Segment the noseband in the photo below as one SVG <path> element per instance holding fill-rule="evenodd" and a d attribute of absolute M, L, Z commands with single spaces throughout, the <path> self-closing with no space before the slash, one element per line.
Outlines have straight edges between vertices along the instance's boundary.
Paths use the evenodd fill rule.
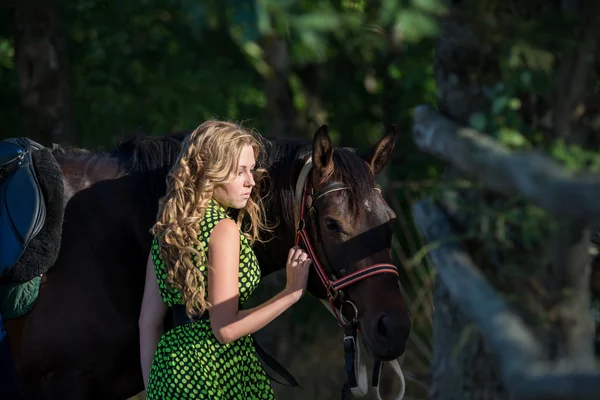
<path fill-rule="evenodd" d="M 357 336 L 359 311 L 355 304 L 349 300 L 343 291 L 343 289 L 369 277 L 384 273 L 399 275 L 395 265 L 387 263 L 374 264 L 344 276 L 337 277 L 330 264 L 328 264 L 330 270 L 328 274 L 316 254 L 307 231 L 307 222 L 311 220 L 317 225 L 318 242 L 320 239 L 320 230 L 318 224 L 318 217 L 312 218 L 316 213 L 315 203 L 321 198 L 333 192 L 348 190 L 343 184 L 336 183 L 328 185 L 319 191 L 315 193 L 314 188 L 308 189 L 308 176 L 312 168 L 312 160 L 309 156 L 302 169 L 295 187 L 294 208 L 295 225 L 297 229 L 295 245 L 303 244 L 311 259 L 315 270 L 326 291 L 330 310 L 337 320 L 339 325 L 345 329 L 344 342 L 345 368 L 348 379 L 342 390 L 342 398 L 348 398 L 350 390 L 353 394 L 360 396 L 367 395 L 368 389 L 365 363 L 361 356 Z M 372 385 L 376 388 L 377 398 L 381 399 L 379 388 L 379 383 L 382 366 L 382 361 L 375 360 L 373 370 Z M 401 380 L 401 388 L 396 400 L 403 399 L 405 385 L 403 373 L 397 360 L 393 360 L 390 364 Z M 354 316 L 350 319 L 345 318 L 343 311 L 345 305 L 354 312 Z M 311 216 L 304 216 L 307 209 L 313 211 Z"/>

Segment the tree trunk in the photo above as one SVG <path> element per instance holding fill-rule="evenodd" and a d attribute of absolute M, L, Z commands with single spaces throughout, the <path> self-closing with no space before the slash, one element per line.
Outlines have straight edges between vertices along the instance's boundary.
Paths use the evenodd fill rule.
<path fill-rule="evenodd" d="M 72 95 L 69 77 L 68 57 L 65 40 L 61 27 L 57 0 L 18 0 L 15 5 L 15 63 L 17 68 L 20 93 L 24 110 L 26 136 L 48 146 L 53 142 L 76 145 L 77 143 Z"/>
<path fill-rule="evenodd" d="M 568 359 L 583 369 L 593 364 L 590 316 L 587 312 L 588 303 L 589 267 L 586 261 L 588 240 L 586 223 L 576 219 L 558 219 L 549 217 L 560 229 L 548 233 L 550 246 L 536 255 L 534 249 L 518 249 L 521 261 L 526 253 L 533 272 L 526 278 L 499 277 L 514 254 L 481 245 L 483 238 L 463 242 L 480 270 L 505 297 L 515 313 L 524 320 L 538 341 L 547 360 Z M 498 57 L 504 56 L 490 35 L 485 35 L 475 29 L 475 23 L 481 29 L 482 23 L 471 17 L 481 11 L 481 3 L 474 0 L 460 1 L 446 0 L 450 15 L 442 22 L 436 50 L 435 70 L 440 113 L 461 126 L 470 126 L 470 117 L 477 113 L 489 115 L 492 101 L 485 93 L 501 79 Z M 431 368 L 431 399 L 510 399 L 511 390 L 498 361 L 502 349 L 494 348 L 449 294 L 448 288 L 439 277 L 434 290 L 435 311 L 433 316 L 434 332 L 433 339 L 434 357 Z M 484 220 L 478 210 L 505 207 L 514 197 L 501 194 L 503 182 L 480 182 L 495 192 L 478 189 L 443 189 L 439 202 L 454 225 L 457 234 L 468 234 Z M 589 49 L 577 50 L 571 59 L 568 51 L 558 57 L 565 69 L 558 74 L 557 91 L 566 95 L 553 99 L 560 104 L 551 104 L 556 139 L 570 134 L 575 126 L 570 114 L 582 100 L 589 77 Z M 440 143 L 438 135 L 424 129 L 422 147 L 437 155 L 444 153 L 446 161 L 452 158 L 445 174 L 445 184 L 456 178 L 467 179 L 469 174 L 464 168 L 485 160 L 475 157 L 468 161 L 460 160 L 453 143 Z M 487 6 L 508 9 L 524 9 L 511 0 L 501 6 L 487 2 Z M 483 168 L 471 174 L 480 178 L 492 175 L 492 170 Z M 533 284 L 542 286 L 543 294 L 530 291 Z M 467 132 L 456 140 L 473 140 Z M 534 5 L 528 5 L 528 14 L 535 16 Z M 597 31 L 592 29 L 586 37 L 597 38 Z M 540 303 L 536 312 L 530 308 L 533 302 Z M 586 26 L 594 27 L 597 23 L 587 23 L 590 19 L 585 17 Z M 594 190 L 600 189 L 594 181 Z M 529 176 L 527 171 L 520 176 Z"/>
<path fill-rule="evenodd" d="M 265 78 L 266 110 L 266 119 L 267 123 L 266 132 L 266 136 L 275 138 L 288 137 L 293 136 L 293 126 L 294 122 L 292 93 L 289 84 L 289 76 L 290 70 L 288 49 L 286 41 L 269 34 L 264 39 L 263 47 L 264 51 L 266 64 L 270 67 Z"/>
<path fill-rule="evenodd" d="M 478 329 L 467 319 L 451 298 L 446 287 L 440 280 L 436 280 L 434 288 L 434 301 L 436 305 L 433 318 L 433 342 L 434 356 L 431 369 L 431 381 L 429 393 L 431 399 L 480 399 L 493 400 L 507 398 L 501 384 L 495 358 Z"/>
<path fill-rule="evenodd" d="M 438 280 L 434 288 L 433 340 L 434 358 L 432 362 L 430 395 L 432 400 L 453 399 L 503 399 L 507 397 L 495 378 L 499 375 L 497 365 L 492 354 L 486 347 L 484 338 L 465 316 L 452 300 L 444 284 Z M 489 108 L 489 100 L 484 97 L 481 66 L 485 66 L 484 72 L 493 76 L 496 63 L 495 54 L 491 49 L 487 52 L 482 51 L 484 45 L 470 26 L 451 20 L 442 23 L 435 56 L 435 73 L 438 90 L 438 105 L 443 114 L 455 120 L 466 124 L 471 114 L 476 112 L 485 111 Z M 447 176 L 455 176 L 454 171 L 447 171 Z M 458 220 L 466 218 L 455 215 Z"/>

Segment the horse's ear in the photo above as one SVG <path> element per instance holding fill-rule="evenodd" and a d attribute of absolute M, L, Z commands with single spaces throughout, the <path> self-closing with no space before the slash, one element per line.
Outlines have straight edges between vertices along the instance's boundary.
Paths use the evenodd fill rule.
<path fill-rule="evenodd" d="M 392 125 L 388 134 L 382 138 L 379 142 L 375 144 L 367 161 L 373 173 L 376 175 L 380 173 L 388 162 L 395 146 L 396 138 L 396 130 L 395 125 Z"/>
<path fill-rule="evenodd" d="M 312 156 L 313 164 L 313 174 L 315 185 L 317 185 L 325 181 L 333 171 L 333 162 L 332 158 L 333 152 L 333 145 L 329 135 L 327 125 L 322 125 L 316 132 L 313 139 L 313 152 Z"/>

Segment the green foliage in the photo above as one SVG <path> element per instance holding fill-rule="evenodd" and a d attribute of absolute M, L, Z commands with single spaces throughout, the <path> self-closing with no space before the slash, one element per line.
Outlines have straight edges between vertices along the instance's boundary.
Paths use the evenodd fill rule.
<path fill-rule="evenodd" d="M 218 27 L 214 28 L 209 5 L 199 8 L 193 4 L 186 8 L 186 2 L 157 1 L 140 4 L 98 2 L 89 0 L 65 4 L 64 14 L 70 41 L 71 69 L 77 107 L 77 120 L 82 142 L 89 146 L 113 145 L 115 141 L 135 130 L 163 134 L 174 131 L 192 129 L 206 118 L 255 119 L 264 105 L 264 95 L 261 89 L 260 77 L 248 66 L 244 56 L 228 34 Z"/>
<path fill-rule="evenodd" d="M 498 66 L 489 67 L 494 76 L 486 79 L 497 83 L 487 82 L 484 86 L 490 106 L 486 112 L 479 111 L 470 118 L 470 125 L 478 130 L 488 133 L 512 149 L 525 149 L 540 148 L 547 151 L 548 143 L 544 142 L 548 135 L 541 131 L 540 123 L 535 123 L 538 117 L 530 115 L 538 107 L 545 107 L 553 102 L 551 98 L 560 57 L 564 49 L 574 45 L 571 35 L 565 35 L 566 30 L 572 32 L 576 27 L 571 19 L 551 8 L 543 8 L 541 2 L 539 12 L 531 13 L 536 7 L 532 2 L 524 6 L 499 2 L 488 1 L 479 3 L 470 11 L 479 16 L 476 20 L 486 23 L 477 26 L 479 36 L 493 46 L 498 55 L 494 61 Z"/>
<path fill-rule="evenodd" d="M 77 125 L 81 144 L 93 147 L 108 147 L 135 131 L 161 135 L 173 131 L 191 129 L 203 120 L 212 117 L 248 120 L 249 124 L 263 131 L 270 122 L 264 120 L 265 97 L 264 80 L 270 69 L 263 50 L 265 42 L 274 38 L 283 38 L 288 44 L 290 72 L 289 83 L 296 111 L 310 122 L 309 131 L 296 132 L 301 136 L 311 136 L 318 118 L 329 125 L 337 143 L 364 148 L 375 143 L 391 123 L 396 123 L 400 132 L 410 131 L 412 107 L 425 101 L 435 102 L 432 41 L 419 39 L 430 37 L 435 33 L 433 17 L 444 11 L 438 0 L 418 0 L 405 2 L 345 0 L 316 1 L 312 0 L 243 0 L 232 2 L 177 0 L 146 0 L 140 3 L 109 3 L 96 0 L 77 0 L 61 4 L 61 18 L 66 36 L 71 80 L 75 98 Z M 0 32 L 0 77 L 4 86 L 2 115 L 17 126 L 18 95 L 11 43 L 11 31 Z M 415 148 L 407 134 L 400 137 L 399 157 L 414 157 Z M 313 108 L 315 99 L 319 101 L 318 109 Z"/>
<path fill-rule="evenodd" d="M 489 89 L 487 95 L 490 100 L 490 109 L 488 113 L 477 112 L 471 115 L 469 122 L 472 127 L 481 132 L 486 132 L 493 136 L 509 148 L 516 149 L 522 149 L 531 148 L 532 143 L 528 134 L 528 125 L 524 122 L 521 108 L 522 106 L 518 93 L 519 88 L 502 82 L 497 84 Z"/>
<path fill-rule="evenodd" d="M 537 48 L 526 42 L 518 42 L 510 48 L 510 55 L 507 61 L 507 66 L 513 69 L 520 68 L 530 69 L 534 71 L 542 71 L 547 73 L 551 73 L 555 65 L 555 57 L 553 53 L 543 49 Z"/>
<path fill-rule="evenodd" d="M 552 157 L 561 162 L 563 166 L 574 171 L 585 170 L 589 172 L 596 172 L 600 171 L 600 154 L 596 151 L 584 149 L 576 145 L 567 145 L 562 141 L 554 141 L 550 147 L 549 152 Z"/>
<path fill-rule="evenodd" d="M 14 69 L 14 48 L 11 42 L 7 38 L 2 38 L 0 41 L 0 67 L 8 69 Z"/>
<path fill-rule="evenodd" d="M 235 4 L 235 19 L 228 21 L 228 29 L 258 74 L 264 76 L 269 73 L 262 44 L 273 37 L 284 38 L 288 44 L 290 70 L 290 86 L 297 112 L 314 114 L 307 92 L 318 99 L 322 107 L 317 111 L 330 127 L 331 135 L 337 143 L 363 148 L 373 145 L 391 123 L 395 123 L 402 133 L 409 131 L 412 123 L 410 109 L 423 102 L 436 103 L 433 69 L 432 41 L 423 39 L 435 34 L 433 18 L 444 11 L 439 1 L 416 1 L 403 4 L 388 1 L 374 2 L 352 1 L 261 1 L 252 2 L 242 1 Z M 400 135 L 397 157 L 405 162 L 408 158 L 417 165 L 427 165 L 431 160 L 420 159 L 409 135 Z M 436 169 L 404 168 L 393 170 L 393 176 L 399 178 L 436 175 Z M 399 39 L 401 51 L 400 55 L 390 55 L 394 47 Z M 312 136 L 310 132 L 297 132 L 302 136 Z M 319 116 L 308 114 L 307 119 L 314 120 Z"/>
<path fill-rule="evenodd" d="M 0 7 L 0 113 L 0 121 L 2 121 L 2 129 L 0 133 L 0 137 L 18 137 L 22 131 L 23 127 L 21 119 L 21 99 L 18 92 L 18 78 L 16 68 L 14 62 L 14 41 L 11 35 L 11 27 L 10 16 L 6 7 Z"/>

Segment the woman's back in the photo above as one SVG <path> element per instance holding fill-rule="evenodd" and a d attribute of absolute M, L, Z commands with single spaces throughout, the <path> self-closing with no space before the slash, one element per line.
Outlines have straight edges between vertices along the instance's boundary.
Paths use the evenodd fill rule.
<path fill-rule="evenodd" d="M 256 355 L 253 338 L 249 335 L 227 344 L 221 344 L 213 334 L 209 319 L 205 315 L 197 321 L 176 326 L 162 336 L 152 364 L 147 394 L 148 399 L 185 398 L 210 399 L 219 398 L 234 399 L 275 398 L 269 388 L 268 379 Z M 254 254 L 246 238 L 240 232 L 239 283 L 239 303 L 243 305 L 260 282 L 260 270 Z M 159 250 L 158 242 L 155 237 L 152 246 L 152 256 L 162 299 L 170 307 L 179 307 L 183 304 L 181 294 L 166 283 L 167 272 Z M 219 221 L 229 217 L 221 206 L 211 199 L 201 222 L 198 237 L 205 249 L 209 248 L 210 235 Z M 208 286 L 206 260 L 199 260 L 196 255 L 194 261 L 205 277 L 206 294 L 211 290 Z"/>
<path fill-rule="evenodd" d="M 302 249 L 293 246 L 288 253 L 286 286 L 268 301 L 251 308 L 239 308 L 260 282 L 260 271 L 251 245 L 260 239 L 260 233 L 268 229 L 261 197 L 253 188 L 265 175 L 265 171 L 256 167 L 262 144 L 256 135 L 237 124 L 223 121 L 206 121 L 186 137 L 177 162 L 167 176 L 167 193 L 160 201 L 157 221 L 151 230 L 155 237 L 146 267 L 146 281 L 139 322 L 140 330 L 140 358 L 148 399 L 192 398 L 203 399 L 273 399 L 274 395 L 268 377 L 258 358 L 251 334 L 261 329 L 298 301 L 306 291 L 310 259 Z M 170 306 L 178 317 L 175 327 L 163 334 L 163 321 Z M 227 215 L 225 209 L 239 210 L 235 221 Z M 192 323 L 186 316 L 193 317 L 196 312 L 205 316 Z M 239 232 L 242 225 L 248 231 Z"/>

